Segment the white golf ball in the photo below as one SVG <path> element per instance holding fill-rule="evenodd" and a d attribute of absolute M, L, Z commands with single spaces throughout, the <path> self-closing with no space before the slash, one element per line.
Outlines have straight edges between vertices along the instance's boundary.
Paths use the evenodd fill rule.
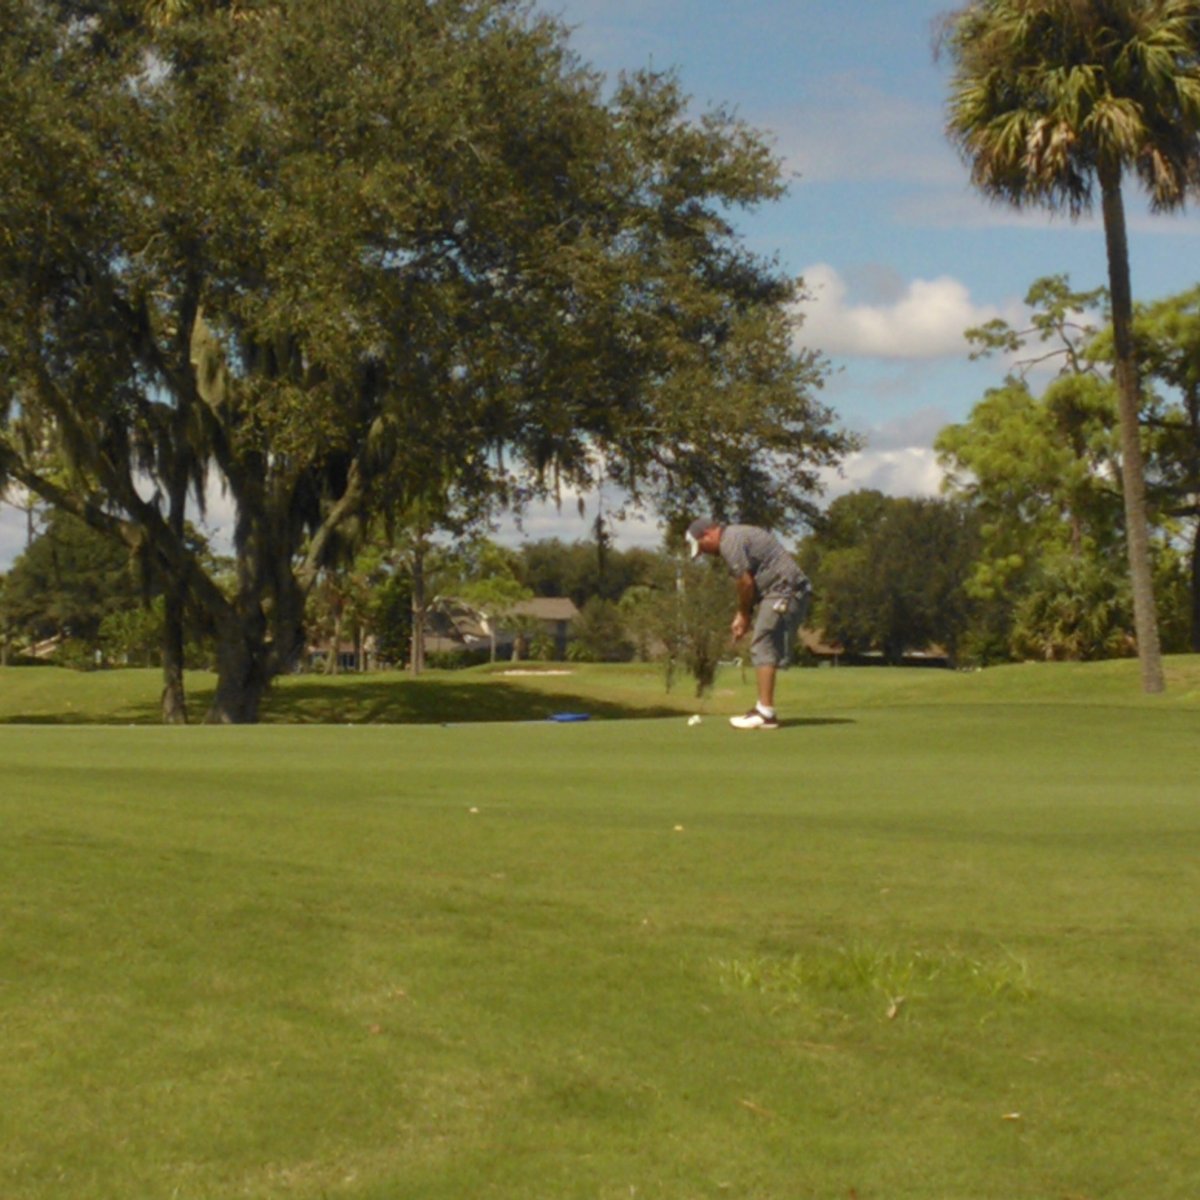
<path fill-rule="evenodd" d="M 701 724 L 701 718 L 699 714 L 694 714 L 688 718 L 688 726 L 695 726 Z"/>

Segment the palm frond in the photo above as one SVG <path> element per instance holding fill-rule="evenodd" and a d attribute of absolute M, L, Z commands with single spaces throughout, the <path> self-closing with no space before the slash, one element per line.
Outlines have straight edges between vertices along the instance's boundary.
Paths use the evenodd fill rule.
<path fill-rule="evenodd" d="M 1034 203 L 1066 208 L 1075 216 L 1088 208 L 1098 171 L 1133 171 L 1158 208 L 1176 208 L 1200 183 L 1200 2 L 1187 0 L 974 0 L 946 19 L 940 36 L 955 65 L 947 106 L 947 134 L 971 167 L 973 184 L 989 196 L 1018 205 Z"/>

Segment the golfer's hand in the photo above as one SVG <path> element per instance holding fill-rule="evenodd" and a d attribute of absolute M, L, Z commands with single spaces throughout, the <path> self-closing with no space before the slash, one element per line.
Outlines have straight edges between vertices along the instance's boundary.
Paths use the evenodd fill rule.
<path fill-rule="evenodd" d="M 745 614 L 739 611 L 735 615 L 731 624 L 731 635 L 734 642 L 738 641 L 744 636 L 748 629 L 749 625 L 749 621 Z"/>

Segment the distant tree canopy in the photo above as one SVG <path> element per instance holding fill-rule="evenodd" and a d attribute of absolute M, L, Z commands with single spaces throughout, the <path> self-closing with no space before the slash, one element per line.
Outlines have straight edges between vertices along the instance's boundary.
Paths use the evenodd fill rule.
<path fill-rule="evenodd" d="M 1152 503 L 1159 521 L 1178 530 L 1180 539 L 1187 545 L 1187 589 L 1191 597 L 1187 610 L 1187 649 L 1200 653 L 1200 286 L 1184 293 L 1135 308 L 1134 332 L 1144 375 L 1153 388 L 1142 420 L 1147 432 L 1149 467 L 1148 483 Z"/>
<path fill-rule="evenodd" d="M 646 72 L 622 80 L 610 99 L 568 49 L 562 27 L 514 0 L 289 0 L 285 3 L 0 3 L 0 473 L 148 558 L 216 639 L 219 680 L 210 720 L 254 721 L 264 688 L 302 649 L 304 603 L 321 570 L 347 553 L 371 512 L 443 514 L 464 500 L 511 504 L 604 475 L 635 501 L 671 511 L 699 501 L 787 524 L 809 509 L 819 469 L 835 462 L 851 443 L 813 397 L 825 371 L 817 353 L 795 349 L 791 302 L 798 285 L 740 245 L 729 212 L 779 196 L 780 167 L 755 133 L 719 109 L 695 118 L 672 77 Z M 223 587 L 185 543 L 182 511 L 213 476 L 235 508 L 233 586 Z M 68 474 L 45 474 L 37 451 L 50 441 L 62 450 Z"/>
<path fill-rule="evenodd" d="M 976 557 L 979 530 L 973 513 L 966 506 L 942 500 L 894 498 L 866 489 L 837 498 L 799 549 L 799 560 L 814 583 L 815 602 L 811 623 L 850 652 L 880 651 L 887 662 L 899 662 L 906 653 L 926 650 L 937 643 L 954 657 L 971 617 L 971 603 L 964 586 Z"/>
<path fill-rule="evenodd" d="M 56 637 L 95 642 L 104 619 L 114 613 L 141 606 L 144 596 L 142 583 L 130 553 L 68 514 L 52 515 L 47 527 L 15 561 L 4 578 L 3 615 L 8 631 L 21 633 L 30 643 Z"/>
<path fill-rule="evenodd" d="M 621 551 L 590 541 L 577 540 L 569 543 L 551 537 L 522 545 L 519 573 L 524 583 L 537 595 L 568 597 L 581 609 L 593 595 L 612 601 L 619 600 L 629 587 L 650 582 L 661 569 L 657 552 L 637 548 Z"/>
<path fill-rule="evenodd" d="M 975 631 L 977 649 L 988 643 L 984 657 L 1094 658 L 1134 652 L 1133 598 L 1122 569 L 1126 531 L 1116 390 L 1112 377 L 1113 342 L 1101 291 L 1074 292 L 1063 275 L 1037 280 L 1025 298 L 1031 309 L 1030 328 L 1017 330 L 998 320 L 968 334 L 981 354 L 1001 350 L 1015 360 L 1002 384 L 989 390 L 964 421 L 941 430 L 936 443 L 949 494 L 969 504 L 980 519 L 980 549 L 966 586 L 986 620 Z M 1150 549 L 1164 647 L 1183 650 L 1200 630 L 1200 589 L 1199 424 L 1192 355 L 1195 351 L 1194 296 L 1187 294 L 1135 309 L 1134 326 L 1146 367 L 1140 414 L 1151 528 Z M 1032 368 L 1057 364 L 1057 371 L 1038 393 L 1034 391 Z"/>
<path fill-rule="evenodd" d="M 0 615 L 7 637 L 26 647 L 51 638 L 70 643 L 89 663 L 97 649 L 114 650 L 116 658 L 134 657 L 139 662 L 160 660 L 163 613 L 163 582 L 145 574 L 144 563 L 121 544 L 101 534 L 68 512 L 53 512 L 44 527 L 1 579 Z M 209 553 L 204 539 L 189 525 L 187 533 L 190 548 L 216 573 L 220 568 Z M 190 625 L 183 630 L 195 658 L 201 631 Z M 121 627 L 131 634 L 121 646 L 113 633 Z M 153 645 L 157 633 L 161 644 Z"/>

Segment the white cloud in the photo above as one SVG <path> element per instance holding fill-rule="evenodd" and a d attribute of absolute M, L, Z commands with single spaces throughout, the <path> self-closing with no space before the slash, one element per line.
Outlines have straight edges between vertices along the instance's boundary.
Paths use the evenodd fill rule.
<path fill-rule="evenodd" d="M 529 504 L 519 524 L 511 514 L 505 514 L 499 522 L 495 538 L 503 545 L 518 546 L 522 543 L 554 538 L 570 543 L 579 540 L 591 540 L 594 536 L 594 525 L 601 498 L 595 491 L 589 493 L 564 495 L 561 506 L 549 501 Z M 662 544 L 663 529 L 652 515 L 630 513 L 621 520 L 610 514 L 613 497 L 609 496 L 606 503 L 606 527 L 616 546 L 622 550 L 640 548 L 655 549 Z"/>
<path fill-rule="evenodd" d="M 893 497 L 930 497 L 939 495 L 944 474 L 936 459 L 933 443 L 939 431 L 952 422 L 950 416 L 936 407 L 925 407 L 886 423 L 873 426 L 864 432 L 864 449 L 847 457 L 840 472 L 831 470 L 823 474 L 826 503 L 849 492 L 862 489 L 873 489 Z"/>
<path fill-rule="evenodd" d="M 824 477 L 826 503 L 852 491 L 873 489 L 892 497 L 929 497 L 938 495 L 944 475 L 931 448 L 915 446 L 888 450 L 866 450 L 852 454 L 845 460 L 841 472 L 827 472 Z"/>
<path fill-rule="evenodd" d="M 835 357 L 860 357 L 890 359 L 931 359 L 964 356 L 963 331 L 999 316 L 1019 324 L 1020 310 L 1015 304 L 1007 310 L 974 303 L 966 285 L 950 276 L 912 280 L 875 303 L 853 303 L 849 287 L 836 268 L 820 262 L 804 269 L 802 273 L 811 298 L 801 303 L 804 322 L 798 336 L 800 342 Z"/>

